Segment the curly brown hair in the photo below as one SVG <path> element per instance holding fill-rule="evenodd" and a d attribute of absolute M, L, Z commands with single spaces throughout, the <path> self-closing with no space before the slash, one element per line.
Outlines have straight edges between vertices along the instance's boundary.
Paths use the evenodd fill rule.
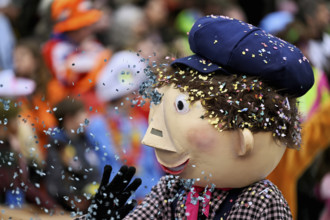
<path fill-rule="evenodd" d="M 296 99 L 279 94 L 275 89 L 255 77 L 234 74 L 230 75 L 221 74 L 214 72 L 207 74 L 203 74 L 190 68 L 170 67 L 161 68 L 156 67 L 152 70 L 159 80 L 154 85 L 154 87 L 161 87 L 167 85 L 172 84 L 181 91 L 188 94 L 188 101 L 193 102 L 200 100 L 202 105 L 206 111 L 204 117 L 208 119 L 213 126 L 220 131 L 241 128 L 247 128 L 254 132 L 267 131 L 271 131 L 276 141 L 279 141 L 290 148 L 300 148 L 301 136 L 300 118 L 298 112 L 298 108 Z"/>

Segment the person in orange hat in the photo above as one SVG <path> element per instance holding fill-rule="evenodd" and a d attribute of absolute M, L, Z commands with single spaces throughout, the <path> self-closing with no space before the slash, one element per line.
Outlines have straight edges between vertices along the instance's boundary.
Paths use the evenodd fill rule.
<path fill-rule="evenodd" d="M 88 1 L 78 0 L 67 1 L 65 0 L 55 0 L 51 7 L 52 18 L 55 23 L 53 28 L 55 32 L 60 33 L 77 30 L 87 26 L 89 26 L 96 22 L 100 19 L 102 15 L 100 11 L 92 8 L 92 3 Z"/>
<path fill-rule="evenodd" d="M 106 64 L 111 54 L 110 50 L 106 48 L 100 43 L 95 40 L 94 33 L 100 29 L 107 26 L 107 20 L 104 14 L 99 10 L 93 9 L 93 5 L 90 1 L 82 0 L 54 0 L 51 7 L 51 16 L 54 23 L 53 29 L 53 33 L 50 40 L 43 46 L 43 53 L 46 63 L 51 71 L 54 79 L 49 83 L 48 89 L 51 94 L 56 94 L 49 101 L 52 103 L 56 103 L 68 94 L 80 95 L 87 106 L 99 106 L 100 103 L 94 93 L 94 86 L 102 69 Z"/>

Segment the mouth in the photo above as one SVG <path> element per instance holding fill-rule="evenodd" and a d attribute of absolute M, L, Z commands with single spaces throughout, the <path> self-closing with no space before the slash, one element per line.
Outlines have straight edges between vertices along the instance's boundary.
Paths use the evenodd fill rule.
<path fill-rule="evenodd" d="M 185 162 L 178 166 L 174 167 L 167 167 L 161 164 L 160 164 L 162 168 L 165 172 L 173 175 L 177 175 L 181 173 L 186 167 L 189 161 L 189 160 L 188 158 Z"/>

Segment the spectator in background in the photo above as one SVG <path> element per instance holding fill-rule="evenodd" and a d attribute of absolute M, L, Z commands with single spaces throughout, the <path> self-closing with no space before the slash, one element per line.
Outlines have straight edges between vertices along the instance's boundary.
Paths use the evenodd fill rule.
<path fill-rule="evenodd" d="M 155 60 L 159 60 L 164 58 L 168 53 L 168 48 L 167 48 L 174 37 L 174 31 L 172 27 L 173 26 L 169 26 L 170 22 L 169 11 L 165 2 L 165 0 L 148 0 L 143 7 L 144 13 L 146 17 L 148 24 L 148 29 L 147 36 L 144 40 L 138 44 L 138 48 L 143 51 L 147 48 L 152 48 L 153 50 L 149 52 L 148 56 L 152 55 L 156 56 Z"/>
<path fill-rule="evenodd" d="M 112 40 L 111 41 L 115 51 L 129 50 L 138 52 L 143 58 L 147 59 L 151 62 L 157 61 L 164 58 L 167 53 L 167 49 L 162 36 L 159 31 L 160 26 L 161 27 L 165 28 L 163 23 L 166 19 L 167 13 L 163 11 L 166 9 L 161 0 L 155 1 L 148 1 L 148 3 L 142 7 L 131 4 L 123 4 L 113 12 L 113 19 L 110 34 Z M 158 10 L 164 10 L 156 16 L 155 15 Z M 152 10 L 152 13 L 149 11 Z"/>
<path fill-rule="evenodd" d="M 102 103 L 100 103 L 94 93 L 94 86 L 101 71 L 107 63 L 110 57 L 111 52 L 95 40 L 94 33 L 100 29 L 99 22 L 103 20 L 101 11 L 93 9 L 92 2 L 83 0 L 75 0 L 71 1 L 63 0 L 54 0 L 51 7 L 51 13 L 54 24 L 52 38 L 44 45 L 43 52 L 46 63 L 52 73 L 53 78 L 48 87 L 51 94 L 57 95 L 49 97 L 49 101 L 53 104 L 64 98 L 68 94 L 73 94 L 81 97 L 86 106 L 98 107 L 102 108 Z"/>
<path fill-rule="evenodd" d="M 37 13 L 40 19 L 39 20 L 36 25 L 34 33 L 34 37 L 35 35 L 41 42 L 45 42 L 50 39 L 49 38 L 52 32 L 52 28 L 51 11 L 52 0 L 40 0 L 39 3 L 37 10 Z"/>
<path fill-rule="evenodd" d="M 182 57 L 187 56 L 192 54 L 192 52 L 189 45 L 188 38 L 188 33 L 195 22 L 195 21 L 203 15 L 200 9 L 194 8 L 187 8 L 182 10 L 177 14 L 175 18 L 174 24 L 175 29 L 177 32 L 175 39 L 173 41 L 171 50 L 172 50 L 176 57 Z"/>
<path fill-rule="evenodd" d="M 23 38 L 28 37 L 33 35 L 35 26 L 39 18 L 36 13 L 38 5 L 40 0 L 2 0 L 0 3 L 0 13 L 4 14 L 10 19 L 13 26 L 16 34 L 18 38 Z"/>
<path fill-rule="evenodd" d="M 315 192 L 318 198 L 324 205 L 323 207 L 324 207 L 322 211 L 319 210 L 320 217 L 319 220 L 329 220 L 330 218 L 330 147 L 328 147 L 320 156 L 315 167 L 317 167 L 316 172 L 315 178 L 316 180 Z"/>
<path fill-rule="evenodd" d="M 89 198 L 93 195 L 98 187 L 98 182 L 101 176 L 98 169 L 99 161 L 92 144 L 87 140 L 85 128 L 88 124 L 87 113 L 82 102 L 69 98 L 65 98 L 57 104 L 54 113 L 58 121 L 59 126 L 53 129 L 51 133 L 50 147 L 48 149 L 46 175 L 46 184 L 49 194 L 66 210 L 81 212 L 85 212 L 90 204 Z"/>
<path fill-rule="evenodd" d="M 45 169 L 45 161 L 47 154 L 46 150 L 49 144 L 48 139 L 49 129 L 54 127 L 57 123 L 53 113 L 53 108 L 48 101 L 49 94 L 47 92 L 47 86 L 51 76 L 42 58 L 39 43 L 39 42 L 34 39 L 31 38 L 27 39 L 22 39 L 18 41 L 14 51 L 14 69 L 16 77 L 33 81 L 36 86 L 35 90 L 30 94 L 18 97 L 18 99 L 21 105 L 20 119 L 24 122 L 24 126 L 20 126 L 21 133 L 26 136 L 29 142 L 25 141 L 21 146 L 23 152 L 29 159 L 27 165 L 29 168 L 29 173 L 31 181 L 40 185 L 43 190 L 45 190 L 45 178 L 40 171 Z M 32 150 L 33 148 L 33 152 L 37 152 L 37 156 L 32 158 L 26 154 Z M 23 130 L 24 127 L 29 127 L 27 128 Z"/>
<path fill-rule="evenodd" d="M 324 220 L 329 219 L 329 196 L 327 188 L 329 189 L 328 184 L 330 168 L 330 141 L 329 137 L 330 129 L 330 100 L 328 99 L 318 110 L 307 123 L 313 122 L 318 126 L 313 129 L 307 130 L 305 139 L 306 145 L 312 149 L 315 148 L 318 150 L 319 154 L 314 157 L 314 161 L 310 162 L 309 166 L 301 176 L 298 182 L 298 220 L 320 219 Z M 319 152 L 321 148 L 323 151 Z"/>
<path fill-rule="evenodd" d="M 150 29 L 157 31 L 165 31 L 161 29 L 165 29 L 169 18 L 169 12 L 167 8 L 167 6 L 164 0 L 148 0 L 145 5 L 144 8 L 146 17 L 149 23 Z M 165 34 L 169 34 L 167 33 L 162 33 Z"/>
<path fill-rule="evenodd" d="M 40 161 L 44 160 L 46 156 L 46 149 L 45 147 L 48 143 L 47 130 L 55 126 L 57 122 L 53 114 L 52 115 L 53 110 L 52 105 L 48 102 L 48 98 L 52 95 L 47 93 L 47 87 L 51 76 L 43 60 L 38 42 L 32 39 L 21 39 L 18 43 L 14 51 L 14 70 L 17 77 L 33 80 L 37 86 L 34 92 L 29 95 L 20 97 L 19 99 L 22 103 L 22 108 L 21 117 L 33 127 L 35 134 L 35 141 L 39 147 L 40 152 L 41 150 Z"/>
<path fill-rule="evenodd" d="M 54 202 L 51 197 L 49 197 L 47 193 L 41 189 L 39 184 L 31 182 L 29 178 L 29 169 L 27 163 L 27 161 L 32 155 L 36 157 L 35 152 L 31 151 L 26 154 L 22 151 L 24 151 L 22 143 L 26 143 L 27 139 L 26 134 L 21 132 L 21 127 L 28 126 L 23 122 L 18 119 L 19 109 L 17 102 L 9 99 L 1 98 L 0 101 L 0 137 L 1 143 L 0 150 L 1 154 L 0 169 L 0 175 L 1 179 L 0 184 L 0 201 L 12 207 L 20 207 L 27 202 L 35 204 L 42 208 L 53 209 L 57 209 Z M 25 157 L 25 155 L 29 156 Z"/>
<path fill-rule="evenodd" d="M 244 11 L 238 3 L 234 1 L 229 2 L 227 1 L 222 1 L 222 2 L 220 5 L 220 12 L 218 12 L 222 15 L 237 19 L 242 21 L 247 22 L 247 18 L 245 13 Z"/>
<path fill-rule="evenodd" d="M 142 186 L 134 193 L 137 200 L 142 200 L 147 193 L 150 192 L 151 187 L 155 185 L 163 174 L 162 170 L 157 163 L 154 152 L 151 148 L 141 144 L 141 141 L 148 127 L 148 122 L 143 111 L 143 100 L 138 97 L 138 89 L 141 83 L 146 79 L 144 71 L 147 64 L 136 53 L 127 51 L 119 51 L 113 55 L 108 66 L 109 70 L 107 74 L 102 75 L 99 80 L 97 89 L 99 97 L 108 104 L 106 113 L 107 121 L 110 129 L 110 135 L 113 145 L 111 146 L 114 154 L 119 160 L 123 164 L 136 167 L 136 176 L 142 178 Z"/>
<path fill-rule="evenodd" d="M 242 21 L 246 21 L 246 16 L 243 10 L 237 2 L 238 1 L 229 1 L 219 0 L 221 1 L 208 0 L 208 1 L 189 3 L 178 12 L 175 17 L 174 23 L 175 28 L 177 31 L 177 35 L 173 41 L 172 49 L 174 54 L 178 57 L 191 55 L 192 53 L 189 47 L 188 38 L 188 33 L 192 26 L 196 20 L 204 15 L 210 15 L 210 14 L 227 16 L 233 18 L 238 19 Z"/>
<path fill-rule="evenodd" d="M 0 48 L 0 70 L 12 69 L 13 65 L 12 56 L 12 51 L 13 51 L 16 39 L 10 21 L 10 17 L 8 16 L 14 16 L 15 13 L 16 15 L 15 9 L 11 9 L 10 5 L 10 1 L 9 0 L 7 1 L 1 1 L 0 4 L 0 31 L 1 35 Z"/>
<path fill-rule="evenodd" d="M 98 40 L 100 42 L 104 45 L 109 47 L 112 48 L 110 36 L 110 31 L 112 24 L 112 19 L 113 7 L 111 7 L 111 5 L 112 1 L 104 0 L 94 0 L 93 4 L 95 9 L 102 11 L 103 15 L 101 21 L 98 22 L 98 31 L 95 33 Z"/>
<path fill-rule="evenodd" d="M 19 39 L 23 38 L 32 37 L 34 36 L 36 24 L 37 24 L 40 18 L 38 15 L 37 11 L 40 0 L 12 0 L 15 4 L 19 11 L 19 13 L 17 17 L 14 22 L 14 26 L 17 31 L 17 34 Z"/>
<path fill-rule="evenodd" d="M 283 1 L 283 4 L 279 5 L 278 10 L 275 11 L 268 14 L 264 17 L 262 19 L 260 22 L 259 26 L 266 31 L 271 34 L 276 35 L 281 32 L 285 30 L 288 25 L 294 21 L 294 18 L 296 11 L 294 8 L 296 8 L 296 4 L 290 1 L 285 1 L 285 4 Z M 289 4 L 291 5 L 293 6 L 289 6 Z"/>
<path fill-rule="evenodd" d="M 299 4 L 299 12 L 298 17 L 303 21 L 307 28 L 310 38 L 307 45 L 307 55 L 312 64 L 317 68 L 323 70 L 327 73 L 328 79 L 330 75 L 330 35 L 326 32 L 329 27 L 330 21 L 330 13 L 327 4 L 325 0 L 302 0 Z"/>
<path fill-rule="evenodd" d="M 101 173 L 105 164 L 110 163 L 114 168 L 119 167 L 119 163 L 114 159 L 111 149 L 111 141 L 108 135 L 109 131 L 102 115 L 103 107 L 103 102 L 96 95 L 95 86 L 101 74 L 109 74 L 107 66 L 111 52 L 95 39 L 95 32 L 106 27 L 107 22 L 105 21 L 108 15 L 100 12 L 100 10 L 94 9 L 90 1 L 78 0 L 71 1 L 61 0 L 55 0 L 51 6 L 52 18 L 55 23 L 52 38 L 47 42 L 43 48 L 43 53 L 44 57 L 53 77 L 48 85 L 47 92 L 48 96 L 47 99 L 52 106 L 65 97 L 69 95 L 83 101 L 85 108 L 88 112 L 89 125 L 86 129 L 88 135 L 86 137 L 96 152 L 100 161 L 98 169 Z"/>
<path fill-rule="evenodd" d="M 320 188 L 320 193 L 321 199 L 325 202 L 325 206 L 324 210 L 323 210 L 319 220 L 329 220 L 330 218 L 330 169 L 328 169 L 328 173 L 325 174 L 321 181 Z M 329 163 L 328 164 L 329 166 Z"/>
<path fill-rule="evenodd" d="M 21 6 L 24 1 L 16 0 L 2 0 L 0 4 L 0 13 L 6 16 L 12 21 L 16 20 L 19 15 Z"/>
<path fill-rule="evenodd" d="M 256 0 L 250 1 L 240 0 L 235 1 L 240 5 L 246 15 L 247 21 L 252 24 L 256 26 L 260 23 L 261 19 L 267 14 L 272 12 L 275 11 L 276 3 L 277 0 Z"/>
<path fill-rule="evenodd" d="M 137 51 L 137 44 L 145 38 L 147 37 L 149 27 L 147 19 L 144 12 L 141 7 L 131 4 L 124 4 L 114 11 L 112 19 L 112 27 L 110 33 L 111 41 L 115 51 L 128 50 Z M 146 48 L 141 48 L 144 50 Z"/>
<path fill-rule="evenodd" d="M 24 196 L 24 192 L 19 185 L 20 179 L 15 177 L 19 173 L 19 169 L 22 169 L 22 165 L 24 158 L 20 159 L 18 155 L 20 152 L 20 146 L 17 145 L 17 136 L 14 134 L 17 134 L 17 122 L 18 108 L 14 107 L 10 100 L 2 100 L 1 98 L 0 109 L 1 124 L 0 127 L 1 148 L 1 169 L 0 173 L 2 181 L 1 182 L 1 193 L 0 197 L 3 204 L 5 201 L 7 205 L 18 206 L 22 206 L 25 200 Z M 25 176 L 26 178 L 26 174 L 24 171 Z"/>

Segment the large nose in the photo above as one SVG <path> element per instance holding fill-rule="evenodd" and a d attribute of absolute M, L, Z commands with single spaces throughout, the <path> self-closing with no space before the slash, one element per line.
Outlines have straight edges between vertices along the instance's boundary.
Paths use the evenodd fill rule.
<path fill-rule="evenodd" d="M 142 144 L 158 149 L 174 152 L 177 152 L 172 143 L 171 138 L 169 135 L 165 119 L 165 113 L 164 104 L 165 100 L 163 99 L 161 103 L 157 105 L 152 104 L 151 107 L 149 114 L 149 125 L 146 133 L 142 140 Z"/>

